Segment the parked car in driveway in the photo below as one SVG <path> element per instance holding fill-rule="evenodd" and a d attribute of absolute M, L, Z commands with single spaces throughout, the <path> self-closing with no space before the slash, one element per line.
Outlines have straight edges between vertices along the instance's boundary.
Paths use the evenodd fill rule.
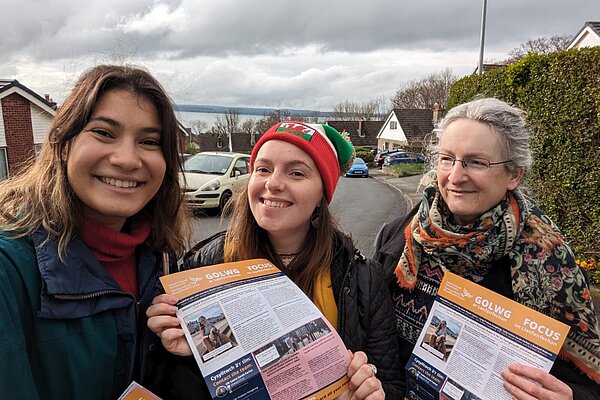
<path fill-rule="evenodd" d="M 250 177 L 250 156 L 246 154 L 223 152 L 201 152 L 185 160 L 182 185 L 186 202 L 191 208 L 212 209 L 218 209 L 222 210 L 235 191 L 243 187 Z"/>
<path fill-rule="evenodd" d="M 418 153 L 406 152 L 394 152 L 396 153 L 391 153 L 387 156 L 385 158 L 383 165 L 392 165 L 402 163 L 426 163 L 426 156 L 422 154 Z"/>
<path fill-rule="evenodd" d="M 385 157 L 394 152 L 403 151 L 401 150 L 395 149 L 397 150 L 390 150 L 382 151 L 376 154 L 374 158 L 374 165 L 380 167 L 382 166 L 385 160 Z"/>
<path fill-rule="evenodd" d="M 356 158 L 355 157 L 351 166 L 348 170 L 345 175 L 346 177 L 355 176 L 367 177 L 369 176 L 369 172 L 368 167 L 364 160 L 361 158 Z"/>

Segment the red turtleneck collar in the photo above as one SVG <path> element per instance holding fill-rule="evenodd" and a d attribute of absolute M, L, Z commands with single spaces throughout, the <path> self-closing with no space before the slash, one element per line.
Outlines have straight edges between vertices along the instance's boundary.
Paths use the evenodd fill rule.
<path fill-rule="evenodd" d="M 151 231 L 151 224 L 146 218 L 138 217 L 128 221 L 124 227 L 124 231 L 114 231 L 93 220 L 83 217 L 80 235 L 83 242 L 87 245 L 98 260 L 102 264 L 124 291 L 128 292 L 136 298 L 138 297 L 136 248 L 147 239 Z"/>

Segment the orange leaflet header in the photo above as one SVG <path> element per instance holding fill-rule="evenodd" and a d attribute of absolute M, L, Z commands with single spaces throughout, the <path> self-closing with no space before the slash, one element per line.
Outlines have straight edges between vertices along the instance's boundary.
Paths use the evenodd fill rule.
<path fill-rule="evenodd" d="M 118 400 L 161 400 L 159 397 L 134 381 L 130 385 L 126 390 L 119 398 Z"/>
<path fill-rule="evenodd" d="M 569 326 L 505 297 L 450 272 L 446 272 L 439 290 L 438 295 L 486 319 L 507 330 L 512 332 L 557 355 L 569 331 Z"/>
<path fill-rule="evenodd" d="M 217 286 L 242 280 L 277 273 L 281 271 L 269 261 L 265 259 L 252 259 L 243 261 L 219 264 L 215 265 L 196 268 L 176 273 L 161 277 L 160 280 L 167 293 L 175 295 L 181 299 L 194 294 Z"/>
<path fill-rule="evenodd" d="M 348 389 L 348 383 L 350 379 L 346 376 L 341 378 L 341 379 L 309 396 L 302 399 L 303 400 L 316 400 L 337 399 L 341 394 L 345 393 Z"/>

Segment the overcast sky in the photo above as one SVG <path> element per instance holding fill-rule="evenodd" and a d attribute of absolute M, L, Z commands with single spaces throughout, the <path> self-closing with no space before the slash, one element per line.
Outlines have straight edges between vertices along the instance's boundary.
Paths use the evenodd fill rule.
<path fill-rule="evenodd" d="M 307 109 L 326 111 L 341 101 L 362 101 L 384 97 L 388 100 L 401 84 L 449 67 L 458 77 L 472 73 L 478 62 L 482 0 L 476 0 L 182 0 L 85 0 L 0 0 L 2 31 L 0 38 L 0 79 L 15 79 L 41 95 L 49 93 L 58 103 L 64 98 L 81 72 L 99 63 L 131 63 L 143 66 L 156 75 L 176 103 Z M 586 21 L 600 21 L 600 0 L 488 0 L 484 59 L 488 61 L 504 59 L 509 51 L 530 39 L 556 35 L 576 35 Z"/>

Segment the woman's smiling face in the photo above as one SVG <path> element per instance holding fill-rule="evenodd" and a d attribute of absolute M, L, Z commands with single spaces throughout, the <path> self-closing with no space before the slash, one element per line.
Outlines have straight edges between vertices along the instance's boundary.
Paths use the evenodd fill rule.
<path fill-rule="evenodd" d="M 312 158 L 300 148 L 288 142 L 277 140 L 270 140 L 261 147 L 254 162 L 254 167 L 248 185 L 248 195 L 251 211 L 259 226 L 266 230 L 273 239 L 279 239 L 294 238 L 301 243 L 309 230 L 311 216 L 316 207 L 320 205 L 324 189 L 320 174 Z"/>
<path fill-rule="evenodd" d="M 438 184 L 441 195 L 458 223 L 465 225 L 471 223 L 481 215 L 499 203 L 507 192 L 516 188 L 522 176 L 522 169 L 512 172 L 503 165 L 491 165 L 489 169 L 481 170 L 465 169 L 460 161 L 456 161 L 450 170 L 444 170 L 438 166 L 437 171 Z M 465 118 L 456 120 L 447 126 L 442 133 L 440 140 L 439 152 L 459 160 L 467 160 L 475 158 L 482 158 L 492 162 L 504 161 L 500 140 L 487 124 Z"/>
<path fill-rule="evenodd" d="M 104 93 L 98 101 L 87 124 L 71 143 L 67 158 L 67 173 L 69 184 L 83 205 L 84 215 L 115 230 L 120 230 L 126 219 L 138 213 L 155 195 L 162 184 L 166 168 L 166 163 L 161 146 L 161 125 L 156 108 L 148 99 L 122 89 L 113 89 Z"/>

